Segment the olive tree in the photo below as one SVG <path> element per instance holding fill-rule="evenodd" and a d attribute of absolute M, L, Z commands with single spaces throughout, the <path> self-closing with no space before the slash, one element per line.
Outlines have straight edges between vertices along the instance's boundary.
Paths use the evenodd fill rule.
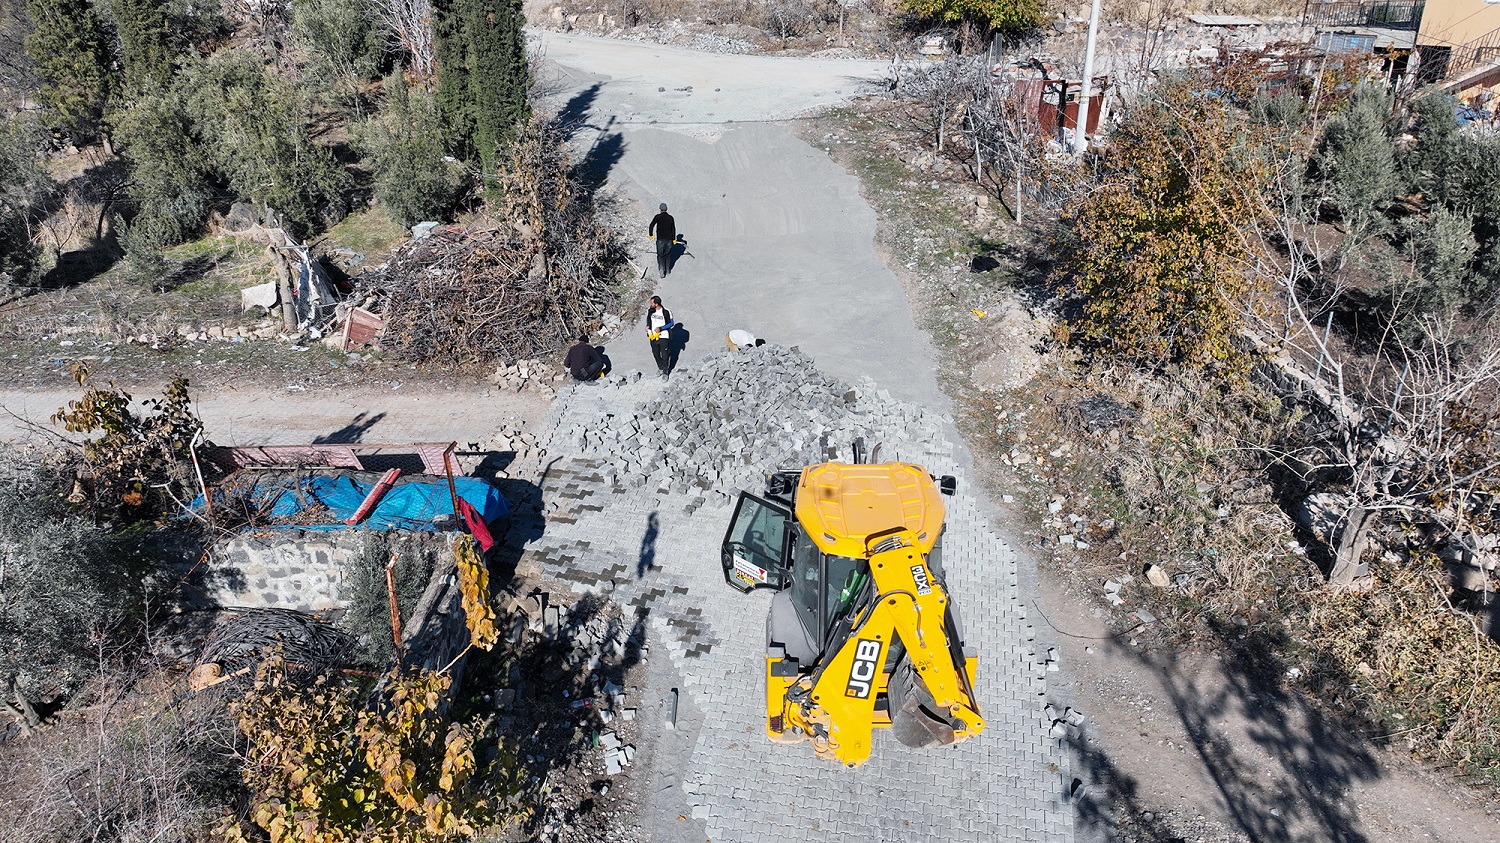
<path fill-rule="evenodd" d="M 11 470 L 0 482 L 0 705 L 27 732 L 41 721 L 36 706 L 47 698 L 64 698 L 76 691 L 95 671 L 136 614 L 145 587 L 132 541 L 126 536 L 110 532 L 70 512 L 59 477 L 44 472 Z"/>

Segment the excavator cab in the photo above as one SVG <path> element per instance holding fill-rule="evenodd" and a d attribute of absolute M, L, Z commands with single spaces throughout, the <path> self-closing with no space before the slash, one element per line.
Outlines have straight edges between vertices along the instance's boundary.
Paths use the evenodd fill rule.
<path fill-rule="evenodd" d="M 932 479 L 922 468 L 907 464 L 828 463 L 769 476 L 765 495 L 741 494 L 720 551 L 727 584 L 745 593 L 762 587 L 774 590 L 767 621 L 766 675 L 767 731 L 772 741 L 792 743 L 810 740 L 818 754 L 855 767 L 869 756 L 871 729 L 892 728 L 901 744 L 918 747 L 955 743 L 983 730 L 972 688 L 976 658 L 965 649 L 957 612 L 948 598 L 941 560 L 944 508 L 939 494 L 953 494 L 953 478 Z"/>

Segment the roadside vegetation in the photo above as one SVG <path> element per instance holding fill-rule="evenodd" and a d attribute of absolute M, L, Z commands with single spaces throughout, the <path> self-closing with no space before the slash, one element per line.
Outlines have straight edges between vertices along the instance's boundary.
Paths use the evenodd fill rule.
<path fill-rule="evenodd" d="M 164 394 L 142 401 L 80 364 L 72 370 L 80 397 L 58 410 L 35 449 L 0 454 L 0 782 L 0 837 L 8 841 L 119 840 L 438 841 L 498 832 L 532 814 L 540 781 L 515 755 L 516 737 L 501 735 L 485 676 L 457 688 L 451 664 L 428 669 L 399 664 L 388 611 L 408 618 L 435 568 L 453 559 L 473 650 L 488 651 L 498 642 L 486 563 L 471 543 L 436 549 L 371 543 L 348 582 L 362 604 L 332 636 L 352 649 L 326 665 L 293 646 L 231 673 L 186 676 L 204 636 L 177 609 L 184 582 L 223 527 L 183 513 L 201 488 L 195 456 L 202 431 L 180 371 L 252 370 L 291 357 L 295 389 L 308 378 L 344 381 L 358 357 L 334 359 L 302 346 L 247 352 L 248 340 L 279 328 L 240 312 L 240 290 L 275 279 L 264 242 L 232 233 L 279 229 L 295 241 L 313 244 L 334 277 L 386 260 L 415 222 L 456 220 L 503 229 L 532 226 L 538 260 L 515 268 L 560 290 L 595 273 L 612 282 L 610 259 L 558 245 L 572 233 L 592 230 L 606 252 L 611 241 L 544 114 L 535 114 L 520 4 L 343 0 L 243 3 L 112 0 L 2 0 L 0 80 L 0 327 L 16 378 L 41 370 L 55 380 L 58 343 L 104 370 L 167 375 Z M 408 557 L 388 604 L 386 562 L 397 553 Z"/>
<path fill-rule="evenodd" d="M 948 354 L 963 427 L 994 473 L 994 493 L 1034 514 L 1036 546 L 1050 567 L 1115 607 L 1116 628 L 1147 643 L 1220 649 L 1343 715 L 1363 740 L 1408 752 L 1494 794 L 1500 791 L 1500 655 L 1495 618 L 1497 369 L 1497 138 L 1457 120 L 1457 101 L 1433 91 L 1395 102 L 1376 81 L 1331 61 L 1313 78 L 1274 74 L 1260 55 L 1164 75 L 1115 106 L 1104 145 L 1078 160 L 1036 138 L 1034 120 L 1008 87 L 961 60 L 907 73 L 894 100 L 873 100 L 809 126 L 805 136 L 854 168 L 882 216 L 881 240 L 893 265 L 904 265 L 918 313 Z M 993 363 L 997 348 L 1013 359 L 1000 378 Z M 1124 584 L 1114 601 L 1103 587 L 1109 580 Z"/>
<path fill-rule="evenodd" d="M 723 52 L 770 51 L 800 53 L 835 50 L 874 55 L 912 55 L 921 47 L 972 53 L 986 50 L 993 35 L 1009 41 L 1031 35 L 1046 19 L 1045 5 L 1035 0 L 866 0 L 857 3 L 834 0 L 701 0 L 684 4 L 655 0 L 616 0 L 600 4 L 570 0 L 532 0 L 526 4 L 531 21 L 545 27 L 610 34 L 631 32 L 639 36 Z"/>
<path fill-rule="evenodd" d="M 14 91 L 0 115 L 0 332 L 20 340 L 61 335 L 70 342 L 140 340 L 152 347 L 174 345 L 173 333 L 190 340 L 263 338 L 280 326 L 241 311 L 240 290 L 276 280 L 278 258 L 264 243 L 281 235 L 308 244 L 344 293 L 352 291 L 350 276 L 390 254 L 420 220 L 471 222 L 508 215 L 501 171 L 510 167 L 510 149 L 524 128 L 553 118 L 534 114 L 531 72 L 519 2 L 496 9 L 470 0 L 412 3 L 393 0 L 307 0 L 244 4 L 199 0 L 170 4 L 109 0 L 5 0 L 4 36 L 23 47 L 6 67 Z M 547 268 L 548 280 L 561 285 L 594 281 Z M 593 207 L 574 197 L 570 213 L 592 219 Z M 570 184 L 558 197 L 579 193 L 576 173 L 567 173 Z M 598 272 L 612 283 L 612 265 L 581 269 Z"/>

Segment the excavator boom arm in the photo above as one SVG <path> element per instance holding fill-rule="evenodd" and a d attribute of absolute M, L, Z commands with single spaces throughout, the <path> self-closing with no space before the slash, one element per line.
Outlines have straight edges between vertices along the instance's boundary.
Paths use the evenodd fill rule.
<path fill-rule="evenodd" d="M 948 622 L 948 593 L 927 565 L 914 534 L 905 530 L 872 540 L 869 556 L 872 598 L 857 611 L 840 646 L 811 678 L 810 692 L 801 695 L 800 717 L 810 728 L 820 754 L 830 755 L 846 765 L 858 765 L 868 758 L 878 692 L 888 682 L 898 681 L 883 674 L 891 644 L 899 639 L 920 689 L 891 688 L 893 692 L 911 690 L 901 699 L 910 700 L 904 716 L 925 718 L 924 730 L 940 735 L 938 742 L 953 743 L 978 734 L 984 729 L 960 642 L 952 640 L 953 628 Z M 894 719 L 904 715 L 893 706 L 889 715 Z"/>

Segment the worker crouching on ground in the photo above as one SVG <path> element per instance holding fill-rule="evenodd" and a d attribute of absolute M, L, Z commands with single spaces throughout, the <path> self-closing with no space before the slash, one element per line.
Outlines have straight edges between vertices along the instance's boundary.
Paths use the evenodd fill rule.
<path fill-rule="evenodd" d="M 606 363 L 602 353 L 589 343 L 587 334 L 580 334 L 575 344 L 568 350 L 564 363 L 575 380 L 587 382 L 596 380 L 604 370 Z"/>

